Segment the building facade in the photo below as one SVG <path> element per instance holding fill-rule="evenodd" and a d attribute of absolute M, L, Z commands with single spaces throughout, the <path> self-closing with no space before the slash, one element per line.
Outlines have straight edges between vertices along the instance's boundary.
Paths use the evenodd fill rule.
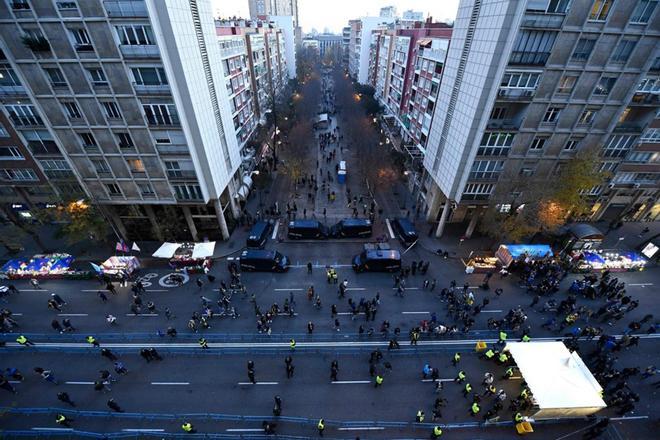
<path fill-rule="evenodd" d="M 396 20 L 392 17 L 363 17 L 356 20 L 350 20 L 349 25 L 351 29 L 348 49 L 348 66 L 349 74 L 357 83 L 365 84 L 369 84 L 369 72 L 371 55 L 372 31 L 379 29 L 387 29 L 387 26 Z"/>
<path fill-rule="evenodd" d="M 124 239 L 163 239 L 165 228 L 170 239 L 228 238 L 231 226 L 239 211 L 237 192 L 243 180 L 241 146 L 251 123 L 245 97 L 254 94 L 249 88 L 227 87 L 236 77 L 246 78 L 237 68 L 244 68 L 242 60 L 229 54 L 234 50 L 246 56 L 242 47 L 223 48 L 217 37 L 209 0 L 88 0 L 65 2 L 0 2 L 0 48 L 4 55 L 2 64 L 11 69 L 20 87 L 0 85 L 2 115 L 0 122 L 10 134 L 14 131 L 16 144 L 33 171 L 23 174 L 38 187 L 50 187 L 52 204 L 80 197 L 98 205 Z M 223 70 L 230 59 L 235 69 Z M 27 203 L 39 202 L 28 193 Z M 243 125 L 235 126 L 236 117 Z"/>
<path fill-rule="evenodd" d="M 546 185 L 555 178 L 560 167 L 582 150 L 598 154 L 602 171 L 609 171 L 611 178 L 607 183 L 591 190 L 593 205 L 591 220 L 630 218 L 649 220 L 657 218 L 660 211 L 657 201 L 660 172 L 657 130 L 658 96 L 657 82 L 660 66 L 660 15 L 655 1 L 619 1 L 533 0 L 527 1 L 461 0 L 436 105 L 441 111 L 434 112 L 424 162 L 428 178 L 424 185 L 427 219 L 439 222 L 436 235 L 440 236 L 447 221 L 469 223 L 466 235 L 471 234 L 497 186 L 511 184 L 519 176 L 529 177 L 539 185 Z M 514 188 L 510 195 L 514 201 L 522 193 Z"/>

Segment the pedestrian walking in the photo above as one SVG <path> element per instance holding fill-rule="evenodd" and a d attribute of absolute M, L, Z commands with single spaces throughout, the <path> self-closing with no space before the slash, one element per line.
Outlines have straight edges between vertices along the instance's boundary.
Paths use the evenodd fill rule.
<path fill-rule="evenodd" d="M 50 370 L 46 370 L 40 367 L 34 367 L 33 371 L 38 374 L 46 381 L 52 383 L 58 386 L 60 382 L 57 380 Z"/>
<path fill-rule="evenodd" d="M 307 272 L 308 274 L 312 274 L 312 269 L 313 267 L 311 262 L 308 262 L 307 265 Z"/>
<path fill-rule="evenodd" d="M 415 418 L 416 423 L 423 423 L 425 418 L 425 414 L 424 411 L 420 410 L 418 410 Z"/>
<path fill-rule="evenodd" d="M 310 320 L 307 325 L 307 328 L 308 334 L 312 334 L 314 330 L 314 325 Z"/>
<path fill-rule="evenodd" d="M 376 374 L 374 386 L 377 388 L 381 386 L 384 380 L 383 376 L 379 375 L 381 374 Z"/>
<path fill-rule="evenodd" d="M 106 358 L 110 360 L 111 361 L 115 361 L 118 359 L 116 355 L 110 350 L 106 348 L 102 348 L 101 351 L 101 356 Z"/>
<path fill-rule="evenodd" d="M 0 388 L 4 389 L 14 394 L 18 393 L 15 388 L 5 377 L 0 375 Z"/>
<path fill-rule="evenodd" d="M 74 402 L 71 399 L 68 393 L 66 392 L 61 392 L 57 393 L 57 399 L 73 407 L 75 407 L 76 406 Z"/>
<path fill-rule="evenodd" d="M 247 362 L 247 370 L 248 378 L 251 383 L 256 384 L 255 375 L 254 362 L 250 360 L 250 361 Z"/>
<path fill-rule="evenodd" d="M 100 344 L 97 339 L 90 335 L 86 339 L 86 341 L 94 347 L 96 348 L 100 347 Z"/>
<path fill-rule="evenodd" d="M 193 425 L 189 422 L 184 422 L 181 426 L 182 430 L 188 434 L 192 434 L 196 432 L 196 431 Z"/>
<path fill-rule="evenodd" d="M 338 372 L 339 370 L 338 365 L 338 361 L 337 360 L 333 360 L 331 364 L 331 381 L 337 381 L 338 379 Z"/>
<path fill-rule="evenodd" d="M 71 424 L 70 424 L 73 420 L 74 419 L 70 419 L 63 415 L 59 413 L 56 417 L 56 423 L 59 425 L 65 426 L 67 428 L 71 428 Z"/>
<path fill-rule="evenodd" d="M 125 411 L 115 402 L 114 398 L 110 398 L 107 402 L 107 406 L 114 411 L 117 412 L 121 413 Z"/>
<path fill-rule="evenodd" d="M 460 353 L 455 353 L 453 356 L 452 361 L 452 365 L 455 366 L 460 362 L 461 357 Z"/>
<path fill-rule="evenodd" d="M 109 300 L 108 299 L 104 292 L 100 291 L 98 291 L 98 295 L 102 302 L 105 303 Z"/>
<path fill-rule="evenodd" d="M 56 331 L 63 333 L 64 330 L 63 329 L 60 323 L 57 319 L 53 319 L 51 323 L 51 327 Z"/>
<path fill-rule="evenodd" d="M 202 349 L 208 349 L 208 341 L 204 338 L 200 338 L 198 341 L 199 344 Z"/>
<path fill-rule="evenodd" d="M 19 335 L 16 339 L 16 342 L 20 344 L 22 346 L 32 346 L 36 345 L 23 335 Z"/>
<path fill-rule="evenodd" d="M 277 394 L 274 398 L 275 403 L 273 409 L 273 415 L 277 417 L 281 415 L 282 407 L 282 401 L 280 396 L 278 395 Z"/>
<path fill-rule="evenodd" d="M 318 433 L 320 437 L 323 437 L 323 433 L 325 428 L 324 419 L 321 418 L 317 424 Z"/>
<path fill-rule="evenodd" d="M 123 363 L 120 361 L 115 361 L 114 364 L 114 369 L 117 374 L 119 374 L 124 375 L 128 373 L 128 371 L 125 367 Z"/>
<path fill-rule="evenodd" d="M 294 351 L 296 347 L 296 343 L 295 339 L 291 338 L 290 341 L 289 345 L 291 350 Z"/>

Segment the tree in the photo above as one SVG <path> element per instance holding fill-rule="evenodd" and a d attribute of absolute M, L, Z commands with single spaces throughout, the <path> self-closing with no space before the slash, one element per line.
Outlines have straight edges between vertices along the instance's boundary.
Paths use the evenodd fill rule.
<path fill-rule="evenodd" d="M 301 121 L 296 123 L 291 130 L 288 137 L 288 141 L 281 150 L 282 163 L 285 173 L 289 175 L 294 185 L 294 190 L 297 190 L 297 184 L 299 180 L 309 169 L 311 163 L 310 154 L 312 150 L 311 146 L 313 141 L 314 136 L 311 121 Z"/>
<path fill-rule="evenodd" d="M 100 211 L 100 208 L 89 204 L 82 200 L 65 202 L 57 208 L 56 215 L 59 222 L 64 223 L 60 230 L 60 234 L 66 238 L 68 242 L 75 243 L 84 240 L 90 240 L 105 241 L 109 232 L 109 224 Z"/>

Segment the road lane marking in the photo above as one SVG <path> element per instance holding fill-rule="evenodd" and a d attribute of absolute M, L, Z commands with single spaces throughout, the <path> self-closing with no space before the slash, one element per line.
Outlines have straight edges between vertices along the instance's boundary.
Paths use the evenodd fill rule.
<path fill-rule="evenodd" d="M 346 381 L 331 381 L 332 384 L 369 384 L 372 382 L 368 380 L 348 380 Z"/>
<path fill-rule="evenodd" d="M 385 220 L 389 233 L 391 239 L 393 239 L 395 238 L 393 230 L 390 224 L 389 218 L 386 218 Z"/>
<path fill-rule="evenodd" d="M 348 291 L 363 291 L 368 289 L 361 287 L 360 287 L 349 287 L 345 289 Z"/>
<path fill-rule="evenodd" d="M 339 427 L 341 428 L 336 428 L 340 431 L 359 431 L 378 430 L 383 430 L 386 428 L 382 427 Z"/>
<path fill-rule="evenodd" d="M 131 317 L 136 317 L 141 316 L 152 317 L 159 316 L 159 314 L 155 313 L 142 313 L 134 314 L 132 313 L 128 314 L 128 313 L 124 316 Z"/>
<path fill-rule="evenodd" d="M 443 382 L 450 382 L 455 380 L 450 378 L 448 378 L 450 379 L 444 378 L 446 379 L 439 379 L 436 381 Z M 434 379 L 421 379 L 421 382 L 434 382 Z"/>
<path fill-rule="evenodd" d="M 19 292 L 47 292 L 50 290 L 42 289 L 19 289 Z"/>
<path fill-rule="evenodd" d="M 271 238 L 273 240 L 277 238 L 277 235 L 279 227 L 280 222 L 278 220 L 275 224 Z"/>
<path fill-rule="evenodd" d="M 71 317 L 77 317 L 88 316 L 88 314 L 84 313 L 59 313 L 58 316 Z"/>
<path fill-rule="evenodd" d="M 18 384 L 22 383 L 22 381 L 14 380 L 9 380 L 11 381 L 7 381 L 11 384 Z"/>
<path fill-rule="evenodd" d="M 238 382 L 238 385 L 277 385 L 280 383 L 278 382 L 255 382 L 257 383 L 249 382 Z"/>
<path fill-rule="evenodd" d="M 144 291 L 149 292 L 167 292 L 170 290 L 162 289 L 147 289 Z"/>
<path fill-rule="evenodd" d="M 45 427 L 33 427 L 30 429 L 37 431 L 73 431 L 73 428 L 63 428 Z"/>
<path fill-rule="evenodd" d="M 301 288 L 275 288 L 274 291 L 302 291 L 305 289 Z"/>
<path fill-rule="evenodd" d="M 337 315 L 353 315 L 353 312 L 338 312 Z M 362 312 L 358 312 L 357 315 L 363 315 L 366 313 Z"/>
<path fill-rule="evenodd" d="M 23 316 L 23 313 L 11 313 L 11 316 Z"/>
<path fill-rule="evenodd" d="M 638 286 L 643 287 L 648 286 L 652 286 L 655 284 L 651 283 L 632 283 L 630 284 L 626 284 L 626 286 Z"/>
<path fill-rule="evenodd" d="M 264 429 L 262 428 L 229 428 L 225 430 L 228 432 L 264 432 Z"/>
<path fill-rule="evenodd" d="M 190 383 L 188 382 L 151 382 L 151 385 L 174 385 L 178 386 L 183 385 L 190 385 Z"/>
<path fill-rule="evenodd" d="M 146 428 L 140 428 L 142 429 L 134 428 L 124 428 L 126 429 L 122 429 L 122 431 L 127 432 L 162 432 L 166 431 L 164 429 Z"/>
<path fill-rule="evenodd" d="M 405 314 L 413 315 L 420 314 L 430 314 L 430 312 L 423 311 L 419 311 L 415 312 L 416 311 L 404 312 L 406 311 L 400 313 Z"/>
<path fill-rule="evenodd" d="M 503 310 L 481 310 L 481 313 L 499 313 L 503 312 Z"/>
<path fill-rule="evenodd" d="M 404 291 L 413 290 L 420 290 L 420 287 L 403 287 Z M 396 290 L 399 288 L 397 287 L 393 287 L 392 290 Z"/>
<path fill-rule="evenodd" d="M 70 385 L 94 385 L 94 382 L 82 381 L 68 381 L 64 383 Z"/>

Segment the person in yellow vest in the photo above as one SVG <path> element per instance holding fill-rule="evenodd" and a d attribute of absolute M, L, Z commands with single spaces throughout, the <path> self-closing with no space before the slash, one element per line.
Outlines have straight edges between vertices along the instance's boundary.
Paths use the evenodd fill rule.
<path fill-rule="evenodd" d="M 100 347 L 100 343 L 92 336 L 88 336 L 86 339 L 86 341 L 90 344 L 95 347 Z"/>
<path fill-rule="evenodd" d="M 497 341 L 501 344 L 503 344 L 506 342 L 508 334 L 504 331 L 500 331 L 499 334 L 499 341 Z"/>
<path fill-rule="evenodd" d="M 68 428 L 70 427 L 70 423 L 72 420 L 73 419 L 69 419 L 65 416 L 61 414 L 58 414 L 56 417 L 56 422 L 59 426 L 60 425 L 64 426 Z"/>
<path fill-rule="evenodd" d="M 513 371 L 513 367 L 510 367 L 506 369 L 504 374 L 502 378 L 505 379 L 510 379 L 514 375 Z"/>
<path fill-rule="evenodd" d="M 470 413 L 472 416 L 476 416 L 479 413 L 480 409 L 480 408 L 477 402 L 473 402 L 471 406 Z"/>
<path fill-rule="evenodd" d="M 200 338 L 198 341 L 199 344 L 202 349 L 208 349 L 208 341 L 204 338 Z"/>
<path fill-rule="evenodd" d="M 442 430 L 439 426 L 435 426 L 433 429 L 433 438 L 438 439 L 442 434 Z"/>
<path fill-rule="evenodd" d="M 456 382 L 461 383 L 465 381 L 466 377 L 466 376 L 463 370 L 459 371 L 457 376 L 455 379 Z"/>
<path fill-rule="evenodd" d="M 379 374 L 377 374 L 375 378 L 375 386 L 376 388 L 382 385 L 384 378 Z"/>
<path fill-rule="evenodd" d="M 338 275 L 337 271 L 333 268 L 332 271 L 332 280 L 334 284 L 338 284 Z"/>
<path fill-rule="evenodd" d="M 424 411 L 420 410 L 418 410 L 416 414 L 416 418 L 415 419 L 417 423 L 423 423 L 424 419 L 425 419 L 425 415 Z"/>
<path fill-rule="evenodd" d="M 32 346 L 36 345 L 23 335 L 21 335 L 16 338 L 16 342 L 23 346 Z"/>
<path fill-rule="evenodd" d="M 181 426 L 182 430 L 187 433 L 190 434 L 194 433 L 197 431 L 193 428 L 195 427 L 189 422 L 184 422 Z"/>
<path fill-rule="evenodd" d="M 498 359 L 499 363 L 503 365 L 504 364 L 508 361 L 508 357 L 503 351 L 501 354 L 500 352 Z"/>
<path fill-rule="evenodd" d="M 528 392 L 527 388 L 523 388 L 520 394 L 520 396 L 522 399 L 526 399 L 528 396 Z"/>
<path fill-rule="evenodd" d="M 518 423 L 522 422 L 524 419 L 521 413 L 519 412 L 517 412 L 514 417 L 515 422 Z"/>
<path fill-rule="evenodd" d="M 523 334 L 522 339 L 521 337 L 521 342 L 528 342 L 532 339 L 526 334 Z"/>
<path fill-rule="evenodd" d="M 319 436 L 323 437 L 323 433 L 325 428 L 324 421 L 324 419 L 320 419 L 317 425 L 318 432 Z"/>
<path fill-rule="evenodd" d="M 327 282 L 330 284 L 332 281 L 332 268 L 328 268 L 326 271 Z"/>
<path fill-rule="evenodd" d="M 461 357 L 460 353 L 455 353 L 452 360 L 452 365 L 455 366 L 458 364 L 461 358 Z"/>
<path fill-rule="evenodd" d="M 466 398 L 471 391 L 472 391 L 472 387 L 470 383 L 466 383 L 464 389 L 463 394 L 465 398 Z"/>
<path fill-rule="evenodd" d="M 479 357 L 484 358 L 485 358 L 488 360 L 492 360 L 495 355 L 495 352 L 491 349 L 489 347 L 489 349 Z"/>
<path fill-rule="evenodd" d="M 290 339 L 290 346 L 291 350 L 295 350 L 296 346 L 296 342 L 295 339 Z"/>
<path fill-rule="evenodd" d="M 492 395 L 496 394 L 497 390 L 495 386 L 493 384 L 489 384 L 482 396 L 491 395 Z"/>

